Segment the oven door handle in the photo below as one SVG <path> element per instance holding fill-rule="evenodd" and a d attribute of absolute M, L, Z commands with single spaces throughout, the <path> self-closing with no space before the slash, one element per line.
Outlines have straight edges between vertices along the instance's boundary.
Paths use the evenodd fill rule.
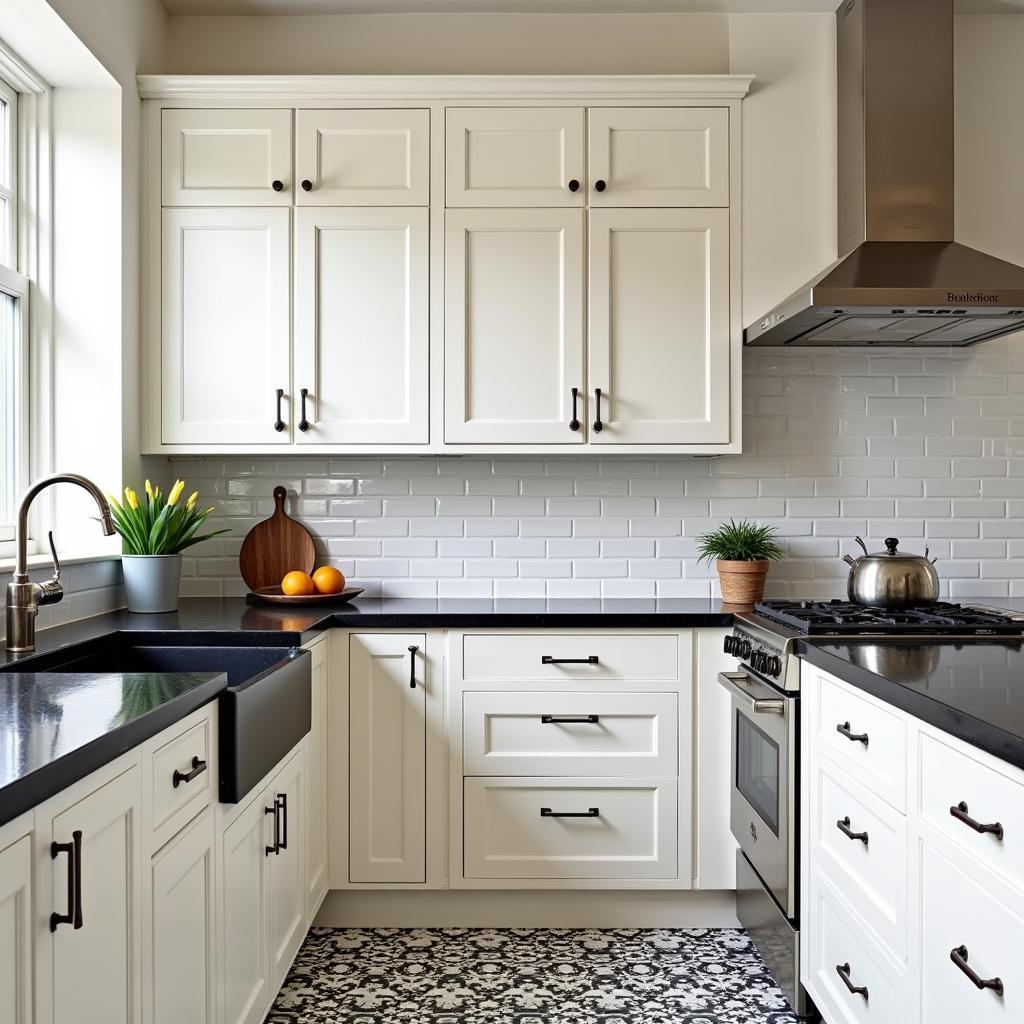
<path fill-rule="evenodd" d="M 718 674 L 718 681 L 722 685 L 745 704 L 755 714 L 785 715 L 785 698 L 779 697 L 764 698 L 756 696 L 753 687 L 762 692 L 767 688 L 755 681 L 752 685 L 746 673 L 728 672 L 723 672 Z"/>

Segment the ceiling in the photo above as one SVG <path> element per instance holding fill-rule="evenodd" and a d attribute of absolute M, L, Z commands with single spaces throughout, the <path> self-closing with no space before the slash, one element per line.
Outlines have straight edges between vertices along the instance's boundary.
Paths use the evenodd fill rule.
<path fill-rule="evenodd" d="M 397 13 L 648 13 L 713 12 L 722 13 L 833 12 L 839 4 L 839 0 L 163 0 L 164 7 L 173 14 L 232 15 L 279 15 Z M 1024 13 L 1024 0 L 954 0 L 959 13 Z"/>

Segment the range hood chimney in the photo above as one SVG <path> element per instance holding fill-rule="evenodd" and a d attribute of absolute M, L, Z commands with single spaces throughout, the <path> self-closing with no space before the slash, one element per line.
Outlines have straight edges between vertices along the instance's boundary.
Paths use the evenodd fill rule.
<path fill-rule="evenodd" d="M 953 0 L 844 0 L 837 11 L 838 125 L 838 250 L 843 257 L 744 332 L 747 345 L 832 346 L 868 345 L 965 346 L 1024 329 L 1024 268 L 954 242 Z"/>

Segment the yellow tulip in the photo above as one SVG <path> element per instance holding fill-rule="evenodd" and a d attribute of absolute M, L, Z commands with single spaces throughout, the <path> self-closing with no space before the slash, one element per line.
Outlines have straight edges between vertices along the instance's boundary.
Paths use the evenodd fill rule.
<path fill-rule="evenodd" d="M 203 514 L 208 516 L 209 515 L 215 511 L 215 507 L 213 506 L 208 507 Z"/>
<path fill-rule="evenodd" d="M 107 497 L 108 503 L 114 507 L 120 510 L 121 506 L 117 498 L 110 494 L 105 497 Z"/>
<path fill-rule="evenodd" d="M 196 504 L 198 497 L 198 491 L 193 491 L 189 497 L 187 501 L 187 507 L 189 511 L 193 510 Z"/>
<path fill-rule="evenodd" d="M 182 480 L 176 480 L 168 496 L 167 503 L 168 505 L 173 506 L 177 503 L 185 487 L 185 482 Z"/>
<path fill-rule="evenodd" d="M 129 506 L 134 510 L 139 508 L 139 503 L 137 493 L 129 487 L 125 487 L 125 497 Z"/>
<path fill-rule="evenodd" d="M 150 502 L 154 501 L 154 493 L 150 483 L 149 479 L 145 479 L 145 492 Z"/>

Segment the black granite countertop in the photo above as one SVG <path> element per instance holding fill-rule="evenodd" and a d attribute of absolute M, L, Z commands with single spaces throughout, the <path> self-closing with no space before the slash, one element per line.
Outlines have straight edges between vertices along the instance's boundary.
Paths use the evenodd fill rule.
<path fill-rule="evenodd" d="M 1021 640 L 952 642 L 935 639 L 925 642 L 845 641 L 841 642 L 803 641 L 798 644 L 800 656 L 814 665 L 900 709 L 1024 770 L 1024 644 Z"/>

